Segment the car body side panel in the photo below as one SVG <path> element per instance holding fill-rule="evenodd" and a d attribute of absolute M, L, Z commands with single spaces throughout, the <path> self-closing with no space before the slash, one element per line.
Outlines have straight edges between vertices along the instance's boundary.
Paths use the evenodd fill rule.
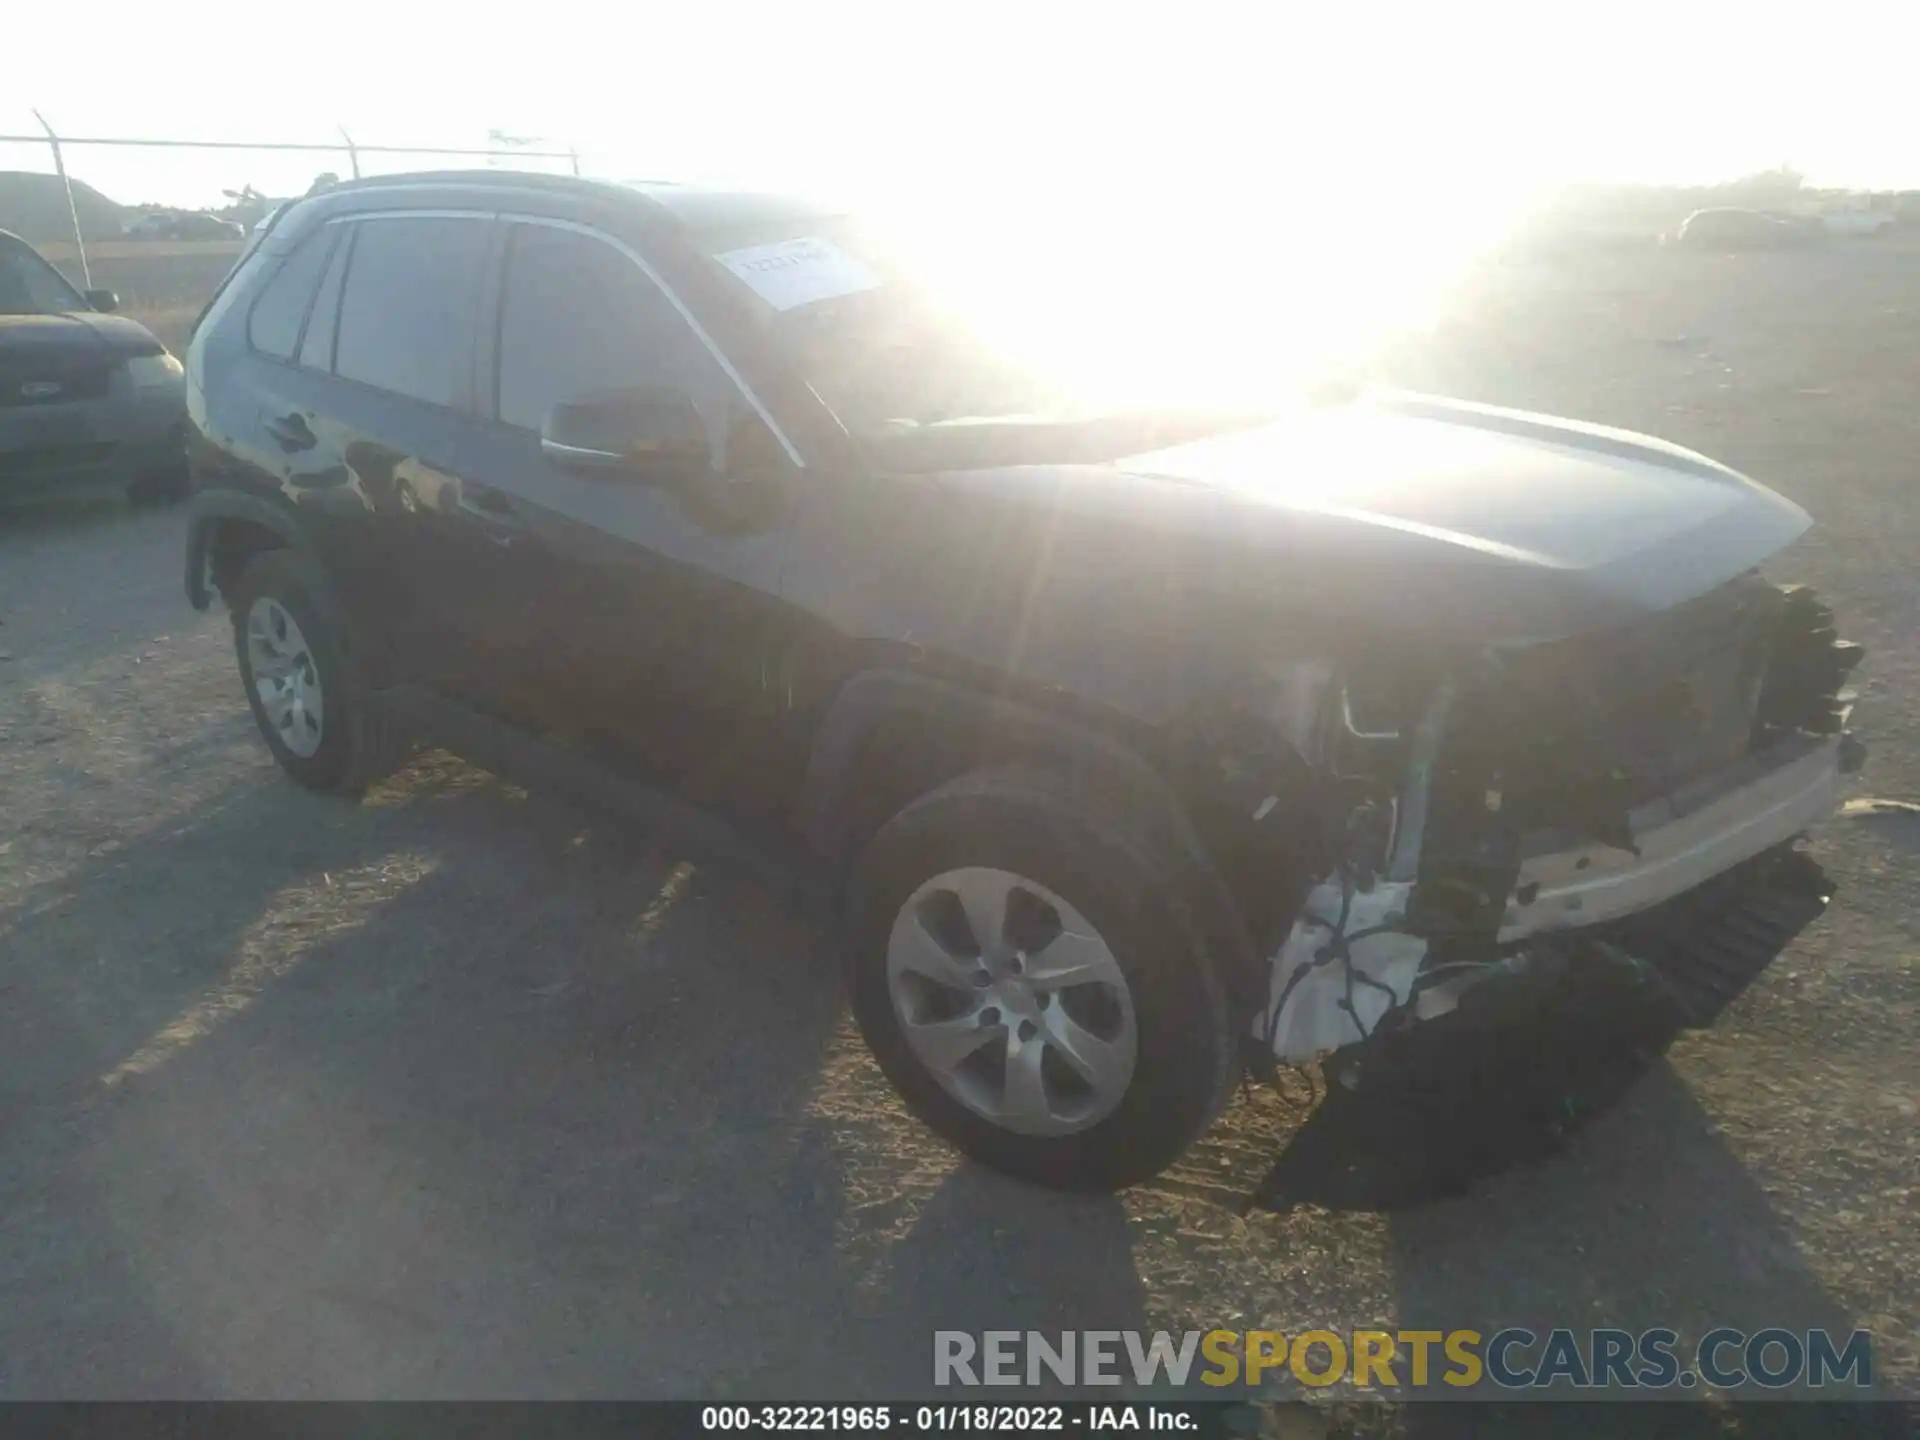
<path fill-rule="evenodd" d="M 819 470 L 807 472 L 784 583 L 794 645 L 786 661 L 797 711 L 813 715 L 853 673 L 875 665 L 937 674 L 1046 705 L 1079 708 L 1143 728 L 1165 725 L 1226 676 L 1216 613 L 1189 583 L 1196 557 L 1179 537 L 1084 521 L 1049 503 L 1046 476 L 1035 475 L 1027 503 L 992 503 L 946 476 L 890 476 Z"/>
<path fill-rule="evenodd" d="M 434 575 L 406 562 L 411 495 L 433 491 L 456 465 L 461 434 L 454 415 L 258 354 L 246 342 L 245 315 L 262 277 L 223 292 L 203 321 L 190 354 L 188 396 L 196 434 L 192 450 L 197 485 L 244 493 L 287 514 L 329 574 L 363 642 L 364 653 L 394 678 L 412 678 L 422 663 L 450 678 L 460 659 L 435 624 Z M 262 276 L 301 236 L 275 234 L 263 245 Z"/>
<path fill-rule="evenodd" d="M 776 705 L 766 659 L 779 621 L 778 576 L 786 530 L 780 490 L 737 488 L 731 513 L 719 514 L 687 494 L 622 478 L 573 475 L 549 464 L 533 435 L 496 426 L 463 467 L 459 483 L 421 506 L 418 523 L 432 532 L 436 551 L 466 572 L 461 588 L 482 615 L 491 707 L 544 733 L 653 772 L 666 771 L 716 799 L 739 799 L 727 776 L 759 771 Z"/>

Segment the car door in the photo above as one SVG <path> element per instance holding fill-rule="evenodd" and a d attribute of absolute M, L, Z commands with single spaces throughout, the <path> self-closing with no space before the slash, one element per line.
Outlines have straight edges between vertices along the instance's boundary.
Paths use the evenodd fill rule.
<path fill-rule="evenodd" d="M 463 506 L 436 512 L 447 553 L 465 557 L 467 580 L 489 593 L 467 613 L 486 622 L 472 643 L 487 650 L 500 706 L 535 728 L 601 755 L 621 760 L 703 799 L 751 804 L 760 793 L 763 740 L 776 708 L 765 662 L 780 622 L 777 581 L 793 473 L 792 451 L 771 429 L 710 340 L 634 247 L 571 221 L 508 219 L 502 240 L 493 319 L 492 422 L 462 471 Z M 707 429 L 714 470 L 691 485 L 664 485 L 564 468 L 542 451 L 539 429 L 553 404 L 635 386 L 677 391 L 692 401 Z"/>
<path fill-rule="evenodd" d="M 298 370 L 317 377 L 280 413 L 266 416 L 266 429 L 291 449 L 319 457 L 345 481 L 330 488 L 330 505 L 352 520 L 352 540 L 332 563 L 391 650 L 389 679 L 419 681 L 454 695 L 473 696 L 485 685 L 485 658 L 469 642 L 477 627 L 460 609 L 479 591 L 463 567 L 438 544 L 432 520 L 436 508 L 463 504 L 462 465 L 482 429 L 475 382 L 478 304 L 495 225 L 489 215 L 394 211 L 352 218 L 322 282 L 300 344 Z"/>

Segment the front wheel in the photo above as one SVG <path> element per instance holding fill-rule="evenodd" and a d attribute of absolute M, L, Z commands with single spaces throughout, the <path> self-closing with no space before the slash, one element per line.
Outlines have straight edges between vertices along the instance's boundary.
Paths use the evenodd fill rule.
<path fill-rule="evenodd" d="M 883 1070 L 915 1113 L 966 1153 L 1009 1174 L 1059 1188 L 1107 1190 L 1145 1180 L 1171 1164 L 1208 1125 L 1232 1089 L 1238 1055 L 1226 997 L 1180 895 L 1179 867 L 1135 826 L 1074 793 L 1045 772 L 1012 768 L 963 777 L 909 806 L 877 835 L 855 873 L 851 983 L 856 1019 Z"/>

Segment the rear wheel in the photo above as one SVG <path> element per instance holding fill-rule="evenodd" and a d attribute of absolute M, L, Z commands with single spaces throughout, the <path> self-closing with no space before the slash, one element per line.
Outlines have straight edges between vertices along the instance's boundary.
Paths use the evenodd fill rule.
<path fill-rule="evenodd" d="M 1172 1163 L 1213 1119 L 1236 1075 L 1237 1050 L 1225 995 L 1180 895 L 1179 866 L 1135 826 L 1076 796 L 1047 773 L 1013 768 L 964 777 L 912 804 L 877 834 L 855 875 L 851 977 L 856 1017 L 882 1068 L 917 1115 L 967 1153 L 1010 1174 L 1060 1188 L 1113 1189 L 1148 1178 Z"/>
<path fill-rule="evenodd" d="M 281 767 L 300 784 L 321 792 L 354 794 L 392 768 L 401 754 L 389 717 L 371 707 L 344 660 L 344 623 L 319 568 L 292 551 L 273 549 L 250 559 L 233 590 L 231 609 L 237 661 L 250 708 L 264 739 Z"/>

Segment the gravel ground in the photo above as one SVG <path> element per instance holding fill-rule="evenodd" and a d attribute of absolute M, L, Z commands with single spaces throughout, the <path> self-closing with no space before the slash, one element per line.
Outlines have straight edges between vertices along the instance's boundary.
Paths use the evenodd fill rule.
<path fill-rule="evenodd" d="M 1174 1173 L 1116 1199 L 1055 1198 L 961 1163 L 902 1114 L 846 1025 L 830 941 L 767 891 L 570 803 L 430 754 L 356 806 L 312 797 L 280 778 L 249 728 L 224 617 L 195 616 L 180 596 L 180 514 L 101 506 L 0 517 L 0 1397 L 779 1396 L 921 1393 L 935 1328 L 1674 1326 L 1869 1327 L 1883 1390 L 1919 1393 L 1915 973 L 1919 823 L 1900 812 L 1831 821 L 1813 841 L 1840 897 L 1712 1031 L 1687 1037 L 1557 1152 L 1423 1205 L 1382 1201 L 1337 1107 L 1314 1108 L 1305 1088 L 1247 1095 Z M 1778 570 L 1818 585 L 1869 649 L 1859 725 L 1873 750 L 1863 794 L 1920 796 L 1920 515 L 1911 487 L 1920 440 L 1920 252 L 1864 247 L 1802 254 L 1706 257 L 1655 251 L 1513 263 L 1486 277 L 1429 345 L 1392 362 L 1408 382 L 1652 431 L 1727 460 L 1798 498 L 1821 526 Z M 1237 1204 L 1295 1132 L 1320 1181 L 1315 1203 L 1242 1218 Z M 1418 1407 L 1381 1424 L 1429 1434 L 1444 1407 Z"/>

